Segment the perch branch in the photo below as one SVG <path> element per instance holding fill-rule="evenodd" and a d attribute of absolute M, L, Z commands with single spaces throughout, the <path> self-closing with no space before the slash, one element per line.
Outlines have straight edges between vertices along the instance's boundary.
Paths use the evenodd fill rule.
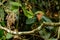
<path fill-rule="evenodd" d="M 2 29 L 8 32 L 8 33 L 21 35 L 24 34 L 30 34 L 35 32 L 41 30 L 42 26 L 44 25 L 55 26 L 60 26 L 60 22 L 56 23 L 53 23 L 45 22 L 43 23 L 38 27 L 37 28 L 32 30 L 33 31 L 28 31 L 20 32 L 9 30 L 8 28 L 2 27 L 0 24 L 0 29 Z"/>
<path fill-rule="evenodd" d="M 43 25 L 42 23 L 39 27 L 31 31 L 20 32 L 9 30 L 8 28 L 4 27 L 3 28 L 0 24 L 0 29 L 2 29 L 8 32 L 8 33 L 15 34 L 22 35 L 23 34 L 27 34 L 34 33 L 36 31 L 40 30 Z"/>

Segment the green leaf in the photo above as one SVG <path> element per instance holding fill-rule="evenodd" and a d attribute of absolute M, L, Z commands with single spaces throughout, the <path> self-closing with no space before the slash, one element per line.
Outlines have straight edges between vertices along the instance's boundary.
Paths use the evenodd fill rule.
<path fill-rule="evenodd" d="M 6 40 L 6 37 L 4 36 L 0 39 L 2 40 Z"/>
<path fill-rule="evenodd" d="M 31 18 L 34 16 L 33 12 L 31 11 L 26 10 L 23 6 L 22 8 L 24 13 L 26 17 Z"/>
<path fill-rule="evenodd" d="M 6 38 L 7 39 L 9 39 L 13 37 L 13 35 L 9 33 L 7 33 Z"/>
<path fill-rule="evenodd" d="M 1 21 L 0 24 L 3 26 L 5 26 L 5 21 Z"/>
<path fill-rule="evenodd" d="M 0 10 L 0 19 L 1 17 L 3 21 L 4 19 L 4 11 L 1 7 Z"/>
<path fill-rule="evenodd" d="M 0 36 L 1 38 L 4 34 L 4 30 L 1 30 L 0 28 Z"/>
<path fill-rule="evenodd" d="M 11 0 L 10 4 L 13 6 L 20 6 L 22 5 L 18 2 L 12 2 Z"/>
<path fill-rule="evenodd" d="M 19 14 L 18 10 L 19 9 L 14 9 L 13 12 L 17 14 L 18 12 Z"/>
<path fill-rule="evenodd" d="M 30 18 L 26 20 L 26 24 L 31 24 L 35 22 L 36 20 L 36 18 Z"/>
<path fill-rule="evenodd" d="M 33 15 L 32 11 L 27 11 L 26 15 L 28 18 L 32 18 L 33 16 Z"/>
<path fill-rule="evenodd" d="M 18 7 L 14 6 L 10 6 L 10 9 L 13 10 L 18 9 Z"/>
<path fill-rule="evenodd" d="M 42 20 L 46 22 L 52 22 L 50 19 L 44 16 L 42 16 Z"/>

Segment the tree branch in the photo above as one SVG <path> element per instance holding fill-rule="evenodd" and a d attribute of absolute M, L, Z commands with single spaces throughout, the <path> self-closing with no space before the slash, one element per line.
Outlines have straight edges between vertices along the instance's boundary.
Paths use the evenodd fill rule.
<path fill-rule="evenodd" d="M 21 35 L 26 34 L 30 34 L 35 32 L 41 30 L 41 29 L 43 25 L 47 26 L 45 25 L 52 26 L 60 26 L 60 22 L 56 23 L 53 23 L 45 22 L 40 25 L 40 26 L 35 29 L 31 31 L 28 31 L 20 32 L 9 30 L 8 28 L 4 27 L 3 28 L 0 24 L 0 29 L 2 29 L 8 32 L 8 33 Z"/>
<path fill-rule="evenodd" d="M 44 22 L 43 24 L 46 26 L 60 26 L 60 22 L 56 23 L 50 22 Z"/>

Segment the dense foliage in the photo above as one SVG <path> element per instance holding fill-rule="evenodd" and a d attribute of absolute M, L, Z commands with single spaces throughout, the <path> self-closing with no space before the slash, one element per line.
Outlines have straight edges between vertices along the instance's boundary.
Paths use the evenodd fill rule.
<path fill-rule="evenodd" d="M 60 16 L 59 12 L 60 14 L 60 0 L 0 0 L 0 25 L 2 25 L 2 26 L 7 28 L 13 31 L 18 31 L 16 32 L 22 31 L 20 32 L 26 31 L 30 31 L 35 29 L 39 26 L 44 22 L 50 22 L 48 23 L 53 22 L 54 23 L 59 22 L 60 18 L 59 16 Z M 58 28 L 60 27 L 56 26 L 43 26 L 40 31 L 38 31 L 32 34 L 20 35 L 16 35 L 9 33 L 4 30 L 0 29 L 0 40 L 57 40 L 58 38 Z"/>

